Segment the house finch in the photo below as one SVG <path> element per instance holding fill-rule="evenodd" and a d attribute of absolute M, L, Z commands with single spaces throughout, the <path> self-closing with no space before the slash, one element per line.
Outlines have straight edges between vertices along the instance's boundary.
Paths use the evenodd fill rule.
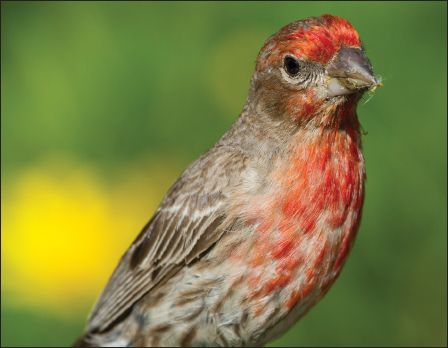
<path fill-rule="evenodd" d="M 379 85 L 356 31 L 348 21 L 332 15 L 323 15 L 293 22 L 284 27 L 266 41 L 258 56 L 246 103 L 239 118 L 214 146 L 186 169 L 168 192 L 155 213 L 121 259 L 90 316 L 85 334 L 76 342 L 80 346 L 234 346 L 261 345 L 283 333 L 326 293 L 339 274 L 353 242 L 360 220 L 363 201 L 365 172 L 361 146 L 360 126 L 356 113 L 356 106 L 364 92 Z"/>

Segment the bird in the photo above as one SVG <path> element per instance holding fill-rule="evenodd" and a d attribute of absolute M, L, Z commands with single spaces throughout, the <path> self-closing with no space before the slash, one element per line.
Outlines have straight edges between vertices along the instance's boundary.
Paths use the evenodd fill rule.
<path fill-rule="evenodd" d="M 185 346 L 261 346 L 283 334 L 326 294 L 339 275 L 354 242 L 361 219 L 366 175 L 361 140 L 363 133 L 357 114 L 357 106 L 363 95 L 381 85 L 380 78 L 376 77 L 358 33 L 348 20 L 329 14 L 294 21 L 286 25 L 267 39 L 259 52 L 242 112 L 217 143 L 190 165 L 170 188 L 153 215 L 122 257 L 88 318 L 85 330 L 76 343 L 76 347 Z"/>

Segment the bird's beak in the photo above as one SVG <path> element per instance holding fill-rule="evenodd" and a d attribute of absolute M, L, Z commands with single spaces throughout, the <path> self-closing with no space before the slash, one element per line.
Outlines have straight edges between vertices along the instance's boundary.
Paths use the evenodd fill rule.
<path fill-rule="evenodd" d="M 360 48 L 342 47 L 336 55 L 328 64 L 326 68 L 327 80 L 327 97 L 331 97 L 355 93 L 362 90 L 372 89 L 382 85 L 375 77 L 370 62 Z"/>

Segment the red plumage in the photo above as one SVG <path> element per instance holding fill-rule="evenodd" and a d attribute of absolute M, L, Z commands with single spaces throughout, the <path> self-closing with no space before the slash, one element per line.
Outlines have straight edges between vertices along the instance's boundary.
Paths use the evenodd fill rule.
<path fill-rule="evenodd" d="M 260 51 L 246 104 L 239 118 L 218 143 L 189 167 L 170 189 L 155 214 L 122 258 L 90 317 L 85 337 L 79 343 L 92 345 L 175 346 L 229 346 L 260 345 L 281 334 L 312 307 L 328 290 L 339 274 L 353 243 L 359 225 L 364 197 L 365 170 L 361 147 L 361 132 L 355 108 L 363 93 L 379 84 L 363 51 L 358 34 L 349 22 L 339 17 L 324 15 L 291 23 L 269 38 Z"/>

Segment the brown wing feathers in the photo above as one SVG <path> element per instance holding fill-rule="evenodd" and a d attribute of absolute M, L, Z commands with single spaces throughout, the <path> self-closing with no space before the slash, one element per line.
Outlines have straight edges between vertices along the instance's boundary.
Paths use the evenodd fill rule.
<path fill-rule="evenodd" d="M 205 154 L 188 169 L 183 174 L 173 186 L 167 194 L 159 208 L 122 258 L 99 299 L 89 319 L 88 331 L 104 331 L 117 321 L 138 301 L 155 286 L 162 283 L 182 266 L 187 265 L 203 255 L 206 251 L 210 249 L 223 233 L 231 228 L 231 220 L 223 213 L 225 209 L 225 197 L 224 193 L 229 183 L 221 174 L 224 167 L 228 172 L 236 169 L 241 170 L 245 162 L 245 157 L 236 152 L 230 152 L 222 147 L 216 147 L 209 152 Z M 226 161 L 227 165 L 223 165 L 222 161 Z"/>
<path fill-rule="evenodd" d="M 171 271 L 181 265 L 187 264 L 196 258 L 220 237 L 224 229 L 219 227 L 225 219 L 220 214 L 219 209 L 222 202 L 216 200 L 218 195 L 214 195 L 215 200 L 213 206 L 209 206 L 201 212 L 197 210 L 193 212 L 184 208 L 174 212 L 170 209 L 160 209 L 145 228 L 129 250 L 122 259 L 99 300 L 90 318 L 89 330 L 103 331 L 146 293 L 159 283 L 162 278 Z"/>

